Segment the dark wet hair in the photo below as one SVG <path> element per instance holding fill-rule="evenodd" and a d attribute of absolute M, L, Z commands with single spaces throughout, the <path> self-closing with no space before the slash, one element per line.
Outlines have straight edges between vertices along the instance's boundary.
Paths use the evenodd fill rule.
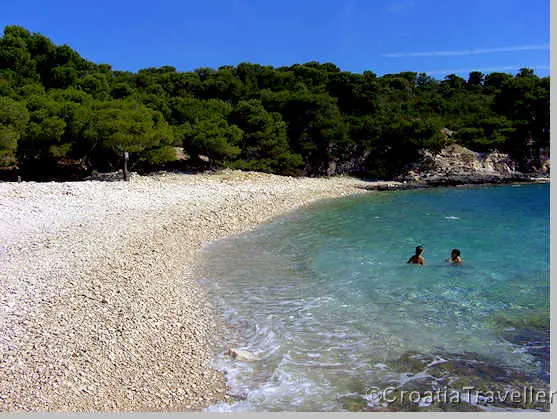
<path fill-rule="evenodd" d="M 454 248 L 451 252 L 451 255 L 453 252 L 456 256 L 460 256 L 460 252 L 461 254 L 460 250 L 455 248 L 455 250 Z"/>
<path fill-rule="evenodd" d="M 416 249 L 416 253 L 424 252 L 422 251 L 424 250 L 423 246 L 417 246 Z"/>

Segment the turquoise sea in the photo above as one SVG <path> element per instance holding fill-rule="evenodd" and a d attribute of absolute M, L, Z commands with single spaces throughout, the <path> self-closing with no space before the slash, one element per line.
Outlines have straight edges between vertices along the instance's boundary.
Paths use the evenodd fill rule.
<path fill-rule="evenodd" d="M 204 249 L 205 263 L 199 274 L 224 317 L 221 354 L 215 361 L 217 367 L 226 371 L 231 393 L 236 396 L 231 403 L 214 406 L 211 410 L 364 410 L 375 405 L 368 389 L 375 387 L 403 388 L 411 382 L 423 389 L 471 382 L 476 385 L 541 385 L 549 381 L 549 184 L 445 188 L 371 193 L 344 199 L 321 201 L 276 219 L 247 234 L 215 242 Z M 257 360 L 248 362 L 233 360 L 223 353 L 228 346 L 250 351 Z M 405 264 L 418 244 L 424 246 L 425 267 Z M 461 248 L 463 265 L 456 267 L 445 262 L 452 248 Z M 433 371 L 435 362 L 445 366 L 443 371 Z"/>

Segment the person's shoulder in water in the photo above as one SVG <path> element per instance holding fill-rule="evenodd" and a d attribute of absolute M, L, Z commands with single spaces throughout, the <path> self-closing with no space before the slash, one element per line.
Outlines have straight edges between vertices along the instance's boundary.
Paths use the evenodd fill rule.
<path fill-rule="evenodd" d="M 424 265 L 425 261 L 425 260 L 422 255 L 424 251 L 423 247 L 421 246 L 417 246 L 415 252 L 415 254 L 410 257 L 407 263 L 409 264 L 413 264 Z"/>

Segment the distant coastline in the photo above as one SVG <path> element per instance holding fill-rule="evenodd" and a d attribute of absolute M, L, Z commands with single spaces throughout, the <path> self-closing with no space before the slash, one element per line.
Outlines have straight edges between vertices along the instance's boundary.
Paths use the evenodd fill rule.
<path fill-rule="evenodd" d="M 416 181 L 402 181 L 392 182 L 385 184 L 371 182 L 366 189 L 371 190 L 385 191 L 392 190 L 402 190 L 423 189 L 441 187 L 483 185 L 514 184 L 525 184 L 550 183 L 550 177 L 534 176 L 528 174 L 516 173 L 515 174 L 503 175 L 499 174 L 495 175 L 476 174 L 470 175 L 440 176 L 434 176 Z"/>

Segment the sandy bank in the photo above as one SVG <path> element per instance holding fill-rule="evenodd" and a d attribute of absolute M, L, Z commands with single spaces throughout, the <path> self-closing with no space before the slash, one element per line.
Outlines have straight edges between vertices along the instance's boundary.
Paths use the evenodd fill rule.
<path fill-rule="evenodd" d="M 328 179 L 292 178 L 256 173 L 224 172 L 217 175 L 188 175 L 168 174 L 146 177 L 134 176 L 129 183 L 92 181 L 68 183 L 0 183 L 0 404 L 0 411 L 119 411 L 199 409 L 222 399 L 226 391 L 224 376 L 210 368 L 214 348 L 212 341 L 216 325 L 209 300 L 191 275 L 198 251 L 204 243 L 252 228 L 264 220 L 314 200 L 363 192 L 367 182 L 341 177 Z"/>

